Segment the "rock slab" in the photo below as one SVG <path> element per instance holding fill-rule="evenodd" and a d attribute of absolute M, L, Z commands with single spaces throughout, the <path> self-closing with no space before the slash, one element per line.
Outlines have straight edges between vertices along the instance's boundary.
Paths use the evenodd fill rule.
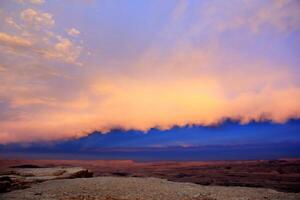
<path fill-rule="evenodd" d="M 92 177 L 93 173 L 83 168 L 79 167 L 53 167 L 49 168 L 15 168 L 12 170 L 6 172 L 2 172 L 0 176 L 0 192 L 8 192 L 17 189 L 23 189 L 29 187 L 34 183 L 38 183 L 40 182 L 58 179 L 86 178 Z"/>

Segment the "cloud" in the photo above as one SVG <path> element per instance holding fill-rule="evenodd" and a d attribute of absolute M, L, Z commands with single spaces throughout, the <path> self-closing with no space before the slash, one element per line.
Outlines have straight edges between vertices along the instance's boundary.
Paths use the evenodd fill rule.
<path fill-rule="evenodd" d="M 52 14 L 32 9 L 25 9 L 20 12 L 19 20 L 17 17 L 8 16 L 4 19 L 8 29 L 15 28 L 13 32 L 17 31 L 19 36 L 14 36 L 9 33 L 0 32 L 0 42 L 3 47 L 5 47 L 4 52 L 11 53 L 18 55 L 30 57 L 34 57 L 45 58 L 51 60 L 61 61 L 72 64 L 81 65 L 77 60 L 80 55 L 82 48 L 69 39 L 64 37 L 57 33 L 52 30 L 54 25 L 55 25 L 55 21 Z M 75 29 L 70 29 L 72 34 L 79 34 L 79 31 Z"/>
<path fill-rule="evenodd" d="M 27 40 L 27 39 L 16 36 L 10 35 L 6 33 L 2 32 L 0 32 L 0 45 L 8 47 L 14 46 L 12 47 L 27 47 L 32 46 L 32 45 L 31 41 Z"/>
<path fill-rule="evenodd" d="M 250 29 L 253 33 L 257 33 L 269 27 L 277 31 L 283 31 L 283 32 L 292 30 L 299 29 L 300 21 L 300 11 L 299 13 L 300 5 L 298 1 L 292 0 L 276 0 L 274 1 L 255 1 L 251 3 L 246 1 L 230 1 L 218 2 L 219 6 L 217 6 L 213 3 L 207 3 L 204 11 L 201 17 L 204 17 L 211 21 L 211 25 L 213 25 L 217 30 L 222 31 L 227 31 L 239 29 Z M 240 9 L 236 9 L 237 6 Z"/>
<path fill-rule="evenodd" d="M 0 64 L 0 73 L 2 71 L 6 71 L 6 68 L 4 67 L 5 66 Z"/>
<path fill-rule="evenodd" d="M 21 12 L 20 17 L 26 22 L 32 26 L 33 26 L 37 29 L 39 29 L 44 26 L 49 27 L 53 26 L 55 23 L 55 22 L 52 15 L 50 13 L 42 12 L 30 8 Z"/>
<path fill-rule="evenodd" d="M 20 3 L 24 3 L 28 2 L 34 4 L 40 5 L 45 3 L 45 0 L 16 0 Z"/>
<path fill-rule="evenodd" d="M 76 61 L 80 54 L 81 50 L 81 48 L 77 46 L 74 45 L 69 39 L 61 37 L 58 37 L 58 42 L 55 44 L 54 45 L 53 49 L 50 49 L 42 50 L 42 52 L 46 58 L 51 59 L 57 59 L 64 60 L 67 62 L 72 63 L 76 63 Z"/>
<path fill-rule="evenodd" d="M 6 33 L 0 32 L 0 48 L 2 45 L 4 51 L 8 53 L 12 53 L 18 55 L 23 55 L 32 57 L 37 56 L 41 56 L 47 59 L 52 60 L 58 60 L 63 61 L 69 63 L 78 64 L 77 60 L 81 52 L 81 47 L 74 45 L 69 39 L 58 36 L 56 37 L 58 38 L 56 43 L 44 43 L 44 41 L 39 40 L 38 41 L 36 37 L 34 42 L 28 39 L 16 36 L 13 36 Z"/>
<path fill-rule="evenodd" d="M 80 31 L 74 28 L 69 29 L 67 31 L 68 35 L 72 36 L 76 36 L 80 34 Z"/>
<path fill-rule="evenodd" d="M 13 27 L 19 30 L 23 29 L 22 28 L 21 26 L 16 23 L 12 17 L 7 17 L 5 20 L 6 23 L 11 27 Z"/>
<path fill-rule="evenodd" d="M 195 124 L 208 125 L 219 123 L 226 118 L 238 119 L 243 123 L 268 119 L 278 123 L 284 123 L 287 119 L 300 117 L 300 84 L 298 75 L 299 29 L 297 6 L 297 1 L 269 2 L 254 1 L 220 2 L 211 1 L 203 2 L 192 1 L 173 5 L 163 2 L 158 7 L 171 8 L 167 14 L 155 6 L 149 6 L 146 17 L 133 22 L 127 19 L 107 17 L 99 21 L 99 27 L 82 16 L 83 23 L 73 24 L 73 13 L 55 12 L 55 6 L 46 15 L 41 11 L 31 9 L 22 11 L 21 17 L 5 16 L 6 21 L 1 28 L 0 41 L 1 48 L 0 55 L 1 64 L 0 95 L 2 115 L 0 121 L 1 132 L 0 142 L 47 140 L 53 140 L 81 136 L 96 129 L 104 132 L 116 127 L 127 129 L 137 129 L 145 131 L 153 127 L 167 129 L 175 125 Z M 59 29 L 64 23 L 70 27 L 78 27 L 86 31 L 85 49 L 79 44 L 83 36 L 69 37 L 64 27 Z M 136 16 L 131 7 L 125 9 L 124 13 Z M 93 54 L 85 58 L 84 49 Z M 109 7 L 114 9 L 117 5 L 112 3 Z M 75 67 L 81 62 L 83 67 Z M 106 11 L 110 14 L 115 9 Z"/>
<path fill-rule="evenodd" d="M 30 0 L 31 3 L 36 4 L 44 4 L 45 2 L 45 0 Z"/>
<path fill-rule="evenodd" d="M 176 21 L 180 19 L 183 15 L 184 17 L 184 15 L 187 10 L 188 5 L 188 1 L 183 0 L 179 0 L 172 14 L 172 20 Z"/>
<path fill-rule="evenodd" d="M 277 0 L 277 1 L 269 6 L 264 7 L 264 8 L 259 10 L 258 12 L 249 23 L 251 23 L 252 30 L 254 31 L 258 31 L 264 25 L 270 25 L 274 27 L 276 29 L 280 31 L 287 31 L 297 29 L 299 29 L 300 23 L 300 14 L 299 10 L 300 8 L 300 4 L 294 1 L 284 0 Z"/>

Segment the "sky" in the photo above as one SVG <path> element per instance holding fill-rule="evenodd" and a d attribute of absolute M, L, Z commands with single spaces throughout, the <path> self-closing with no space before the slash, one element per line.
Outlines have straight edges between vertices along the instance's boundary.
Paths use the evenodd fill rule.
<path fill-rule="evenodd" d="M 193 125 L 203 127 L 217 126 L 228 119 L 237 120 L 241 126 L 247 126 L 253 122 L 263 123 L 267 121 L 275 128 L 271 130 L 275 133 L 280 123 L 281 134 L 288 134 L 289 119 L 300 119 L 300 4 L 298 0 L 234 0 L 230 1 L 216 0 L 207 1 L 193 0 L 188 1 L 174 0 L 129 0 L 120 1 L 108 0 L 73 0 L 63 3 L 58 0 L 1 0 L 0 5 L 0 144 L 21 143 L 43 141 L 55 141 L 83 137 L 96 130 L 104 134 L 110 134 L 115 128 L 129 131 L 133 129 L 147 134 L 153 127 L 163 134 L 165 130 L 172 130 L 177 126 L 184 130 L 186 126 Z M 223 135 L 216 136 L 217 140 L 227 141 L 232 135 L 240 135 L 246 143 L 247 134 L 243 132 L 235 133 L 225 131 Z M 299 127 L 293 130 L 295 140 L 299 139 Z M 274 136 L 266 134 L 261 137 L 272 141 Z M 189 140 L 189 134 L 183 135 L 181 141 Z"/>

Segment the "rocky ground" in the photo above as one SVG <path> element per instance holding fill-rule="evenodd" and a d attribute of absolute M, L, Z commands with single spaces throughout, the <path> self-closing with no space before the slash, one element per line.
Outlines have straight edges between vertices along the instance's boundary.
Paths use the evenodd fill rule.
<path fill-rule="evenodd" d="M 252 187 L 269 188 L 284 192 L 300 192 L 300 159 L 263 160 L 245 161 L 225 161 L 203 162 L 199 161 L 191 162 L 172 162 L 168 161 L 154 162 L 136 162 L 129 160 L 0 160 L 0 172 L 10 170 L 12 166 L 17 166 L 24 165 L 28 167 L 33 167 L 38 166 L 43 167 L 66 166 L 64 167 L 79 166 L 94 172 L 94 176 L 111 176 L 134 177 L 154 177 L 176 182 L 188 182 L 202 185 L 217 186 L 231 186 Z"/>
<path fill-rule="evenodd" d="M 269 200 L 295 200 L 300 199 L 300 193 L 286 193 L 280 192 L 270 189 L 257 188 L 237 187 L 211 186 L 204 186 L 191 183 L 181 183 L 168 181 L 163 179 L 153 178 L 123 177 L 94 177 L 92 178 L 84 178 L 68 179 L 52 180 L 32 185 L 30 188 L 0 194 L 0 200 L 17 200 L 21 199 L 28 200 L 109 200 Z"/>
<path fill-rule="evenodd" d="M 10 170 L 0 171 L 0 192 L 7 192 L 18 189 L 24 189 L 29 187 L 33 184 L 51 180 L 60 179 L 82 178 L 85 177 L 92 177 L 93 173 L 87 170 L 80 167 L 63 167 L 39 168 L 38 166 L 30 165 L 26 165 L 12 168 Z"/>
<path fill-rule="evenodd" d="M 26 161 L 13 160 L 0 162 L 0 200 L 17 200 L 21 199 L 34 200 L 141 200 L 162 200 L 166 199 L 177 200 L 263 200 L 277 199 L 284 200 L 300 199 L 299 186 L 300 182 L 299 175 L 299 160 L 275 161 L 219 162 L 210 163 L 204 162 L 182 162 L 138 163 L 131 161 L 43 161 Z M 255 188 L 254 186 L 267 188 Z M 253 187 L 240 187 L 242 186 L 251 186 Z M 268 190 L 267 186 L 273 188 Z M 211 184 L 206 183 L 211 180 Z"/>

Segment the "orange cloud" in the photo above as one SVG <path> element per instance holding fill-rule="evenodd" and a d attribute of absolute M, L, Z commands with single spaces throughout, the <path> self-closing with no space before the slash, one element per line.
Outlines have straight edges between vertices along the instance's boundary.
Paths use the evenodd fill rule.
<path fill-rule="evenodd" d="M 221 122 L 226 117 L 240 119 L 244 124 L 252 120 L 260 121 L 264 117 L 280 123 L 292 117 L 300 117 L 300 103 L 296 100 L 300 98 L 300 88 L 290 87 L 282 89 L 274 88 L 265 88 L 258 92 L 252 91 L 239 93 L 234 96 L 227 96 L 231 91 L 217 80 L 212 77 L 203 77 L 196 79 L 180 79 L 165 81 L 158 81 L 154 83 L 150 80 L 132 80 L 120 77 L 119 81 L 102 81 L 96 82 L 90 88 L 90 90 L 84 92 L 76 99 L 62 102 L 52 99 L 37 99 L 19 100 L 14 103 L 14 108 L 16 109 L 28 106 L 41 106 L 46 108 L 32 112 L 32 111 L 18 115 L 18 119 L 10 121 L 2 121 L 0 124 L 5 137 L 8 137 L 1 142 L 8 142 L 11 140 L 21 141 L 42 140 L 52 140 L 84 135 L 89 132 L 95 130 L 107 131 L 114 127 L 121 127 L 125 129 L 137 129 L 145 131 L 153 127 L 158 127 L 162 129 L 167 129 L 175 125 L 196 124 L 209 125 Z M 12 135 L 11 139 L 6 135 Z M 25 133 L 30 133 L 30 137 Z"/>
<path fill-rule="evenodd" d="M 83 35 L 71 29 L 69 35 L 78 37 L 69 37 L 63 28 L 61 34 L 51 29 L 56 23 L 52 14 L 33 10 L 22 11 L 20 22 L 12 19 L 6 22 L 14 31 L 0 32 L 1 57 L 0 70 L 0 143 L 43 140 L 54 140 L 80 136 L 96 129 L 105 132 L 115 127 L 121 127 L 125 129 L 137 129 L 146 131 L 153 127 L 167 129 L 175 125 L 197 124 L 206 125 L 216 124 L 227 118 L 240 119 L 243 124 L 253 120 L 269 119 L 281 123 L 293 117 L 300 118 L 300 90 L 297 60 L 293 51 L 293 46 L 287 38 L 287 33 L 293 35 L 300 27 L 298 14 L 288 1 L 281 4 L 277 2 L 268 6 L 258 6 L 251 4 L 241 4 L 241 10 L 254 12 L 252 17 L 239 12 L 231 12 L 235 7 L 228 3 L 230 10 L 220 9 L 206 2 L 204 8 L 210 8 L 194 15 L 202 17 L 189 23 L 183 30 L 179 30 L 191 8 L 190 4 L 182 1 L 170 14 L 165 26 L 148 42 L 143 47 L 143 51 L 125 59 L 109 49 L 109 57 L 103 49 L 92 48 L 90 57 L 84 57 L 81 45 L 77 45 L 77 39 L 85 34 L 97 41 L 98 35 L 92 35 L 94 24 Z M 108 43 L 126 55 L 128 48 L 111 40 Z M 8 54 L 3 50 L 9 48 L 15 50 L 15 54 Z M 82 56 L 82 68 L 77 66 Z M 274 27 L 277 31 L 276 36 L 272 35 Z M 117 38 L 120 33 L 111 33 Z"/>
<path fill-rule="evenodd" d="M 72 29 L 67 30 L 68 35 L 72 36 L 76 36 L 80 34 L 80 31 L 74 28 L 70 28 Z"/>
<path fill-rule="evenodd" d="M 45 3 L 45 0 L 16 0 L 20 3 L 24 3 L 28 2 L 34 4 L 40 5 Z"/>
<path fill-rule="evenodd" d="M 25 21 L 27 23 L 33 26 L 37 29 L 39 29 L 43 26 L 51 27 L 52 26 L 56 23 L 55 22 L 52 15 L 49 13 L 42 12 L 29 8 L 30 9 L 23 10 L 20 15 L 21 19 Z"/>
<path fill-rule="evenodd" d="M 51 60 L 62 61 L 73 64 L 78 65 L 82 64 L 77 60 L 81 53 L 82 47 L 70 39 L 61 35 L 57 33 L 52 30 L 55 23 L 53 15 L 49 13 L 29 8 L 21 11 L 19 15 L 19 19 L 15 17 L 9 16 L 5 18 L 5 25 L 8 25 L 7 28 L 8 29 L 14 28 L 12 32 L 17 32 L 17 34 L 22 36 L 17 36 L 13 35 L 8 32 L 0 32 L 0 46 L 6 47 L 3 52 L 12 53 L 16 55 L 27 56 L 36 58 L 37 57 L 42 57 Z M 74 29 L 69 30 L 69 34 L 75 35 L 80 33 L 78 30 L 73 28 Z"/>
<path fill-rule="evenodd" d="M 2 32 L 0 32 L 0 45 L 7 46 L 12 46 L 17 47 L 15 46 L 23 47 L 27 47 L 32 45 L 31 41 L 30 41 L 26 39 L 21 37 L 15 36 Z"/>

